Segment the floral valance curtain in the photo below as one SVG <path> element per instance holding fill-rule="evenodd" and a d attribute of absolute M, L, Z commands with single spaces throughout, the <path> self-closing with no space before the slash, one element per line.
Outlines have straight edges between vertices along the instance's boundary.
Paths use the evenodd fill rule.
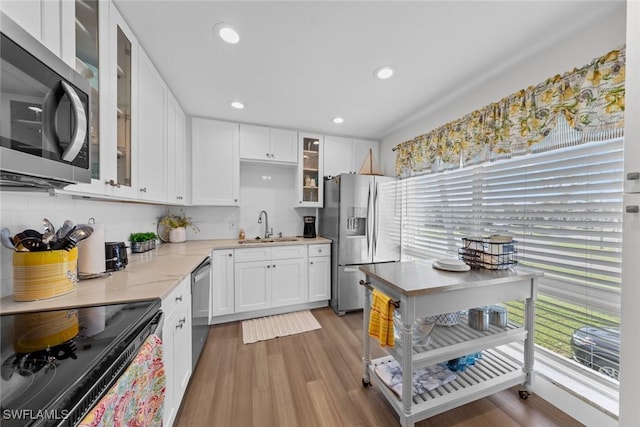
<path fill-rule="evenodd" d="M 548 79 L 541 84 L 524 89 L 463 117 L 396 146 L 396 174 L 403 177 L 429 172 L 457 168 L 489 161 L 559 148 L 593 140 L 619 136 L 623 134 L 624 121 L 625 73 L 625 46 L 594 60 L 584 67 Z M 564 118 L 571 129 L 579 131 L 580 137 L 558 142 L 550 141 L 547 137 L 556 126 L 560 117 Z"/>

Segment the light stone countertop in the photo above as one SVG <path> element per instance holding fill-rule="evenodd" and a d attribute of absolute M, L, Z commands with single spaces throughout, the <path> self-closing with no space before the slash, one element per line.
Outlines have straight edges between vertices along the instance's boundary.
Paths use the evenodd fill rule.
<path fill-rule="evenodd" d="M 104 277 L 79 281 L 75 292 L 52 298 L 29 302 L 16 302 L 11 295 L 0 299 L 0 314 L 9 314 L 23 312 L 61 309 L 156 299 L 165 297 L 179 284 L 215 249 L 237 249 L 254 247 L 330 243 L 329 239 L 318 237 L 310 239 L 300 238 L 296 241 L 260 243 L 241 243 L 236 239 L 193 240 L 182 243 L 161 244 L 155 249 L 144 253 L 127 255 L 129 262 L 126 268 Z"/>
<path fill-rule="evenodd" d="M 371 264 L 361 266 L 359 270 L 371 277 L 376 279 L 390 287 L 401 295 L 412 296 L 451 291 L 473 287 L 479 287 L 511 282 L 522 279 L 529 279 L 542 276 L 542 274 L 520 267 L 516 269 L 493 270 L 481 269 L 459 272 L 442 271 L 432 267 L 433 260 L 420 260 L 391 263 Z"/>

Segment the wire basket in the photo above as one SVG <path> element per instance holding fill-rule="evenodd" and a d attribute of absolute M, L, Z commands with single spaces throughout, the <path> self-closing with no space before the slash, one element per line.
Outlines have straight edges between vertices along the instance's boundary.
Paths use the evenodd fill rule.
<path fill-rule="evenodd" d="M 496 241 L 491 238 L 463 238 L 463 247 L 458 249 L 458 257 L 473 269 L 482 268 L 493 270 L 507 269 L 513 266 L 517 265 L 517 241 L 513 240 L 505 241 Z"/>

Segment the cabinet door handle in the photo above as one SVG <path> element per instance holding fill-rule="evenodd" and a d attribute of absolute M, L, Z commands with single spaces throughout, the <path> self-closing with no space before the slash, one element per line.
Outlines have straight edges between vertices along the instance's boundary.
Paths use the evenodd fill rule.
<path fill-rule="evenodd" d="M 625 206 L 625 212 L 628 213 L 639 213 L 640 211 L 640 207 L 636 205 Z"/>
<path fill-rule="evenodd" d="M 121 185 L 112 179 L 105 182 L 105 183 L 113 187 L 120 188 L 121 186 Z"/>
<path fill-rule="evenodd" d="M 276 268 L 276 265 L 272 265 L 273 268 Z"/>
<path fill-rule="evenodd" d="M 269 158 L 271 156 L 270 153 L 266 153 L 266 156 Z"/>
<path fill-rule="evenodd" d="M 178 321 L 180 322 L 178 323 L 182 324 L 186 323 L 186 317 L 184 317 Z"/>
<path fill-rule="evenodd" d="M 629 180 L 640 180 L 640 172 L 629 172 L 628 174 L 627 172 L 626 179 Z"/>
<path fill-rule="evenodd" d="M 270 269 L 272 267 L 269 265 L 267 265 L 267 269 Z"/>
<path fill-rule="evenodd" d="M 147 188 L 146 187 L 142 187 L 141 189 L 140 187 L 140 192 L 144 192 L 145 193 L 147 192 Z"/>
<path fill-rule="evenodd" d="M 183 300 L 183 296 L 181 294 L 180 296 L 176 296 L 175 299 L 176 302 L 181 301 Z"/>
<path fill-rule="evenodd" d="M 313 261 L 310 261 L 310 264 L 313 264 Z"/>
<path fill-rule="evenodd" d="M 229 253 L 228 256 L 231 257 L 232 257 L 232 253 Z"/>

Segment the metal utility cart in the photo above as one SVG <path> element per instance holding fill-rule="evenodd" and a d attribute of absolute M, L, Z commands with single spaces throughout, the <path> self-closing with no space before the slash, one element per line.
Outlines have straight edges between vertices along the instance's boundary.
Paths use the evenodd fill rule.
<path fill-rule="evenodd" d="M 438 270 L 432 267 L 432 260 L 393 263 L 375 264 L 360 267 L 368 279 L 360 283 L 366 287 L 364 299 L 364 329 L 363 386 L 371 385 L 370 377 L 378 378 L 374 371 L 375 366 L 396 359 L 401 366 L 403 375 L 402 396 L 412 396 L 412 374 L 414 370 L 477 352 L 483 351 L 483 359 L 463 372 L 458 372 L 455 380 L 426 393 L 402 400 L 380 381 L 380 389 L 398 414 L 402 427 L 413 426 L 416 422 L 515 385 L 523 385 L 519 393 L 522 398 L 527 398 L 531 390 L 534 358 L 534 304 L 537 293 L 537 281 L 541 274 L 520 268 L 498 270 L 476 269 L 466 272 L 451 272 Z M 434 328 L 430 344 L 424 347 L 413 347 L 412 326 L 416 318 L 466 310 L 470 308 L 525 298 L 524 326 L 510 322 L 505 327 L 491 326 L 485 332 L 469 327 L 465 314 L 456 326 Z M 401 337 L 393 348 L 388 349 L 389 355 L 371 361 L 368 329 L 371 301 L 371 291 L 375 288 L 391 297 L 398 306 L 402 324 Z M 510 342 L 524 340 L 524 364 L 514 360 L 493 348 Z"/>

